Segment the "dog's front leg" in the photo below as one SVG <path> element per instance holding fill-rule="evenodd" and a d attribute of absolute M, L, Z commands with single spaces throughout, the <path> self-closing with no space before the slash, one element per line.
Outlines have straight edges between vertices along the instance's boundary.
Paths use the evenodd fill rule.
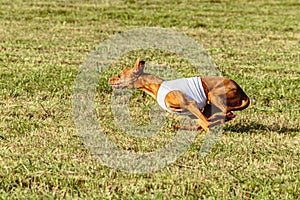
<path fill-rule="evenodd" d="M 198 108 L 196 101 L 190 100 L 189 99 L 188 104 L 186 108 L 188 110 L 198 118 L 198 122 L 199 124 L 202 128 L 204 130 L 207 132 L 209 132 L 209 126 L 211 126 L 211 124 L 207 119 L 201 112 Z"/>
<path fill-rule="evenodd" d="M 179 111 L 184 111 L 188 110 L 189 111 L 198 118 L 198 122 L 201 127 L 204 131 L 209 132 L 209 126 L 213 125 L 212 123 L 207 120 L 207 119 L 201 112 L 198 108 L 196 101 L 188 99 L 185 94 L 180 91 L 178 91 L 176 90 L 169 93 L 166 97 L 165 101 L 166 105 L 169 110 L 178 112 Z"/>

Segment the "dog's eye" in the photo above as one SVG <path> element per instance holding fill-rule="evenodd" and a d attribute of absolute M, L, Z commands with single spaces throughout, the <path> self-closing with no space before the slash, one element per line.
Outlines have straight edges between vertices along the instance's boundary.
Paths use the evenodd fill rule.
<path fill-rule="evenodd" d="M 120 78 L 120 75 L 118 75 L 118 78 Z"/>

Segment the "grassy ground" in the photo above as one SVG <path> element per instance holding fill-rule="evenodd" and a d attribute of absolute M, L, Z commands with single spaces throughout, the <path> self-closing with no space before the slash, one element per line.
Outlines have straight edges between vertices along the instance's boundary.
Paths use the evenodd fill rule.
<path fill-rule="evenodd" d="M 195 199 L 200 198 L 221 199 L 300 199 L 300 176 L 299 87 L 300 5 L 298 1 L 257 0 L 253 1 L 162 1 L 59 1 L 11 1 L 5 0 L 0 3 L 0 175 L 0 199 L 73 198 L 164 199 L 182 198 Z M 227 124 L 219 141 L 212 153 L 203 158 L 198 155 L 205 134 L 201 131 L 197 136 L 195 142 L 175 163 L 157 172 L 142 175 L 125 173 L 106 167 L 91 156 L 90 152 L 86 150 L 79 137 L 73 121 L 72 108 L 73 85 L 81 64 L 95 47 L 113 34 L 135 28 L 150 26 L 170 28 L 184 33 L 203 45 L 218 66 L 222 75 L 236 80 L 251 98 L 251 105 L 247 110 L 237 113 L 237 118 Z M 127 135 L 116 128 L 109 105 L 112 91 L 106 84 L 107 78 L 121 69 L 133 65 L 134 54 L 125 56 L 116 63 L 116 67 L 104 77 L 97 90 L 96 104 L 99 121 L 108 136 L 122 148 L 130 150 L 144 150 L 151 151 L 151 144 L 164 145 L 169 140 L 153 138 L 141 141 Z M 131 102 L 133 119 L 145 124 L 149 123 L 149 115 L 143 115 L 154 102 L 151 98 L 137 91 Z M 170 56 L 148 52 L 140 54 L 156 61 L 180 67 L 180 62 Z M 173 129 L 166 127 L 166 139 Z"/>

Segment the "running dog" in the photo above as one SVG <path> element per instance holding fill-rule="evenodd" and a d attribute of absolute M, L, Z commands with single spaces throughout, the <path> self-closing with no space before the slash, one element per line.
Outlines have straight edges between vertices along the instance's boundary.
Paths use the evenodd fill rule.
<path fill-rule="evenodd" d="M 183 126 L 175 125 L 174 127 L 178 129 L 186 129 L 190 130 L 199 129 L 209 132 L 209 128 L 218 124 L 224 123 L 234 118 L 235 116 L 232 111 L 242 110 L 248 107 L 250 103 L 250 99 L 236 82 L 227 78 L 215 76 L 184 78 L 174 80 L 166 81 L 152 74 L 144 73 L 145 61 L 140 61 L 138 58 L 134 66 L 135 67 L 125 69 L 120 75 L 111 77 L 109 80 L 109 84 L 115 89 L 124 88 L 132 88 L 142 90 L 154 98 L 163 109 L 176 114 L 184 114 L 191 115 L 197 118 L 199 126 L 195 127 Z"/>

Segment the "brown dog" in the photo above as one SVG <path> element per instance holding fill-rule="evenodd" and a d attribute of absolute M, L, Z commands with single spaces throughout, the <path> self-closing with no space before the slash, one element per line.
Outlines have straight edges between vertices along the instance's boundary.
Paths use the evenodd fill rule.
<path fill-rule="evenodd" d="M 144 91 L 157 100 L 160 106 L 171 113 L 184 114 L 188 113 L 198 118 L 199 127 L 193 127 L 175 126 L 175 128 L 192 129 L 202 129 L 209 133 L 209 127 L 233 119 L 235 116 L 231 111 L 243 110 L 250 104 L 250 100 L 237 83 L 230 79 L 216 76 L 200 77 L 187 78 L 170 81 L 165 81 L 156 76 L 149 74 L 143 72 L 145 62 L 138 59 L 137 60 L 134 67 L 125 69 L 120 75 L 111 77 L 109 80 L 109 84 L 115 88 L 135 88 Z"/>

